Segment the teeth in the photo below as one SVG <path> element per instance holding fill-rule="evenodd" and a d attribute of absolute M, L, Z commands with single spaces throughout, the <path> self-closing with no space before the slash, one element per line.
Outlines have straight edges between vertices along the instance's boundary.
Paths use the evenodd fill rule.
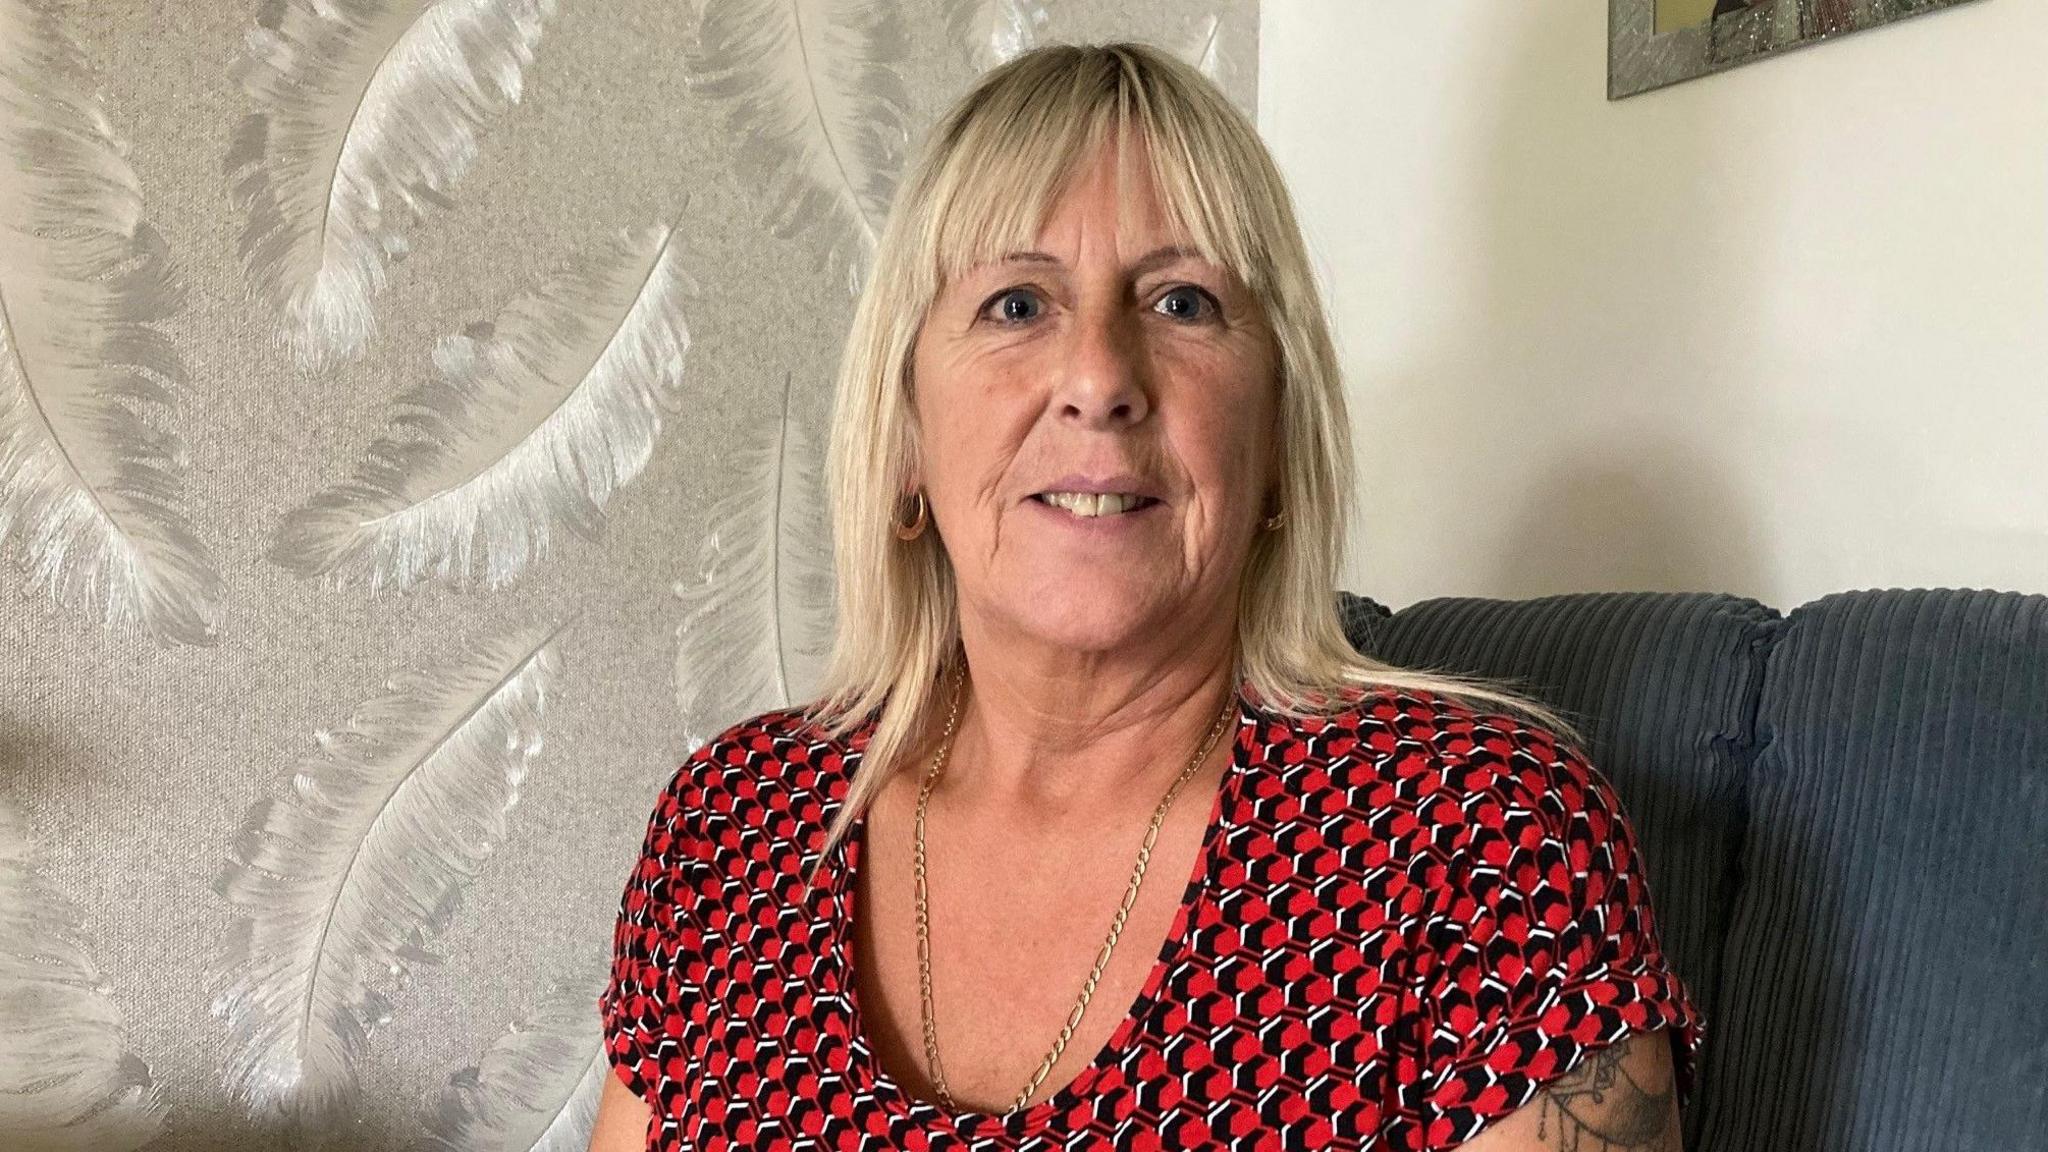
<path fill-rule="evenodd" d="M 1068 511 L 1076 516 L 1089 517 L 1119 514 L 1140 504 L 1142 498 L 1133 494 L 1110 493 L 1104 494 L 1052 492 L 1040 494 L 1037 498 L 1044 502 Z"/>

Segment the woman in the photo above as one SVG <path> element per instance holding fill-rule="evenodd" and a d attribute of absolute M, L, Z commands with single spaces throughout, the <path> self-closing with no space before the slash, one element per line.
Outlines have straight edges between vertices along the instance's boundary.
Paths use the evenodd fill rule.
<path fill-rule="evenodd" d="M 1480 683 L 1383 667 L 1350 648 L 1333 608 L 1351 480 L 1348 426 L 1334 354 L 1287 194 L 1255 131 L 1202 76 L 1160 52 L 1121 45 L 1041 48 L 988 73 L 935 129 L 890 216 L 842 363 L 828 463 L 837 543 L 839 634 L 819 700 L 739 722 L 690 756 L 659 801 L 620 909 L 611 982 L 600 1002 L 611 1064 L 592 1148 L 1580 1148 L 1677 1148 L 1677 1095 L 1688 1092 L 1703 1020 L 1661 953 L 1635 847 L 1615 796 L 1549 712 Z"/>

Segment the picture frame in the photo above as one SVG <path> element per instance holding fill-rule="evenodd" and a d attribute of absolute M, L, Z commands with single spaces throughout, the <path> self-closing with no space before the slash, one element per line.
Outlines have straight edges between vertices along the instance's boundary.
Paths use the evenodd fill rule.
<path fill-rule="evenodd" d="M 1608 100 L 1617 100 L 1737 66 L 1842 35 L 1971 2 L 1976 0 L 1609 0 Z"/>

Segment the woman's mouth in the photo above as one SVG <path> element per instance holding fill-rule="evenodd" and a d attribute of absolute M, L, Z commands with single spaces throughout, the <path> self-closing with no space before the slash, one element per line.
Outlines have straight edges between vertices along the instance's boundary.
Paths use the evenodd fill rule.
<path fill-rule="evenodd" d="M 1077 519 L 1095 519 L 1121 516 L 1142 511 L 1159 503 L 1156 499 L 1132 494 L 1106 493 L 1045 492 L 1036 494 L 1031 498 L 1040 504 L 1066 513 Z"/>

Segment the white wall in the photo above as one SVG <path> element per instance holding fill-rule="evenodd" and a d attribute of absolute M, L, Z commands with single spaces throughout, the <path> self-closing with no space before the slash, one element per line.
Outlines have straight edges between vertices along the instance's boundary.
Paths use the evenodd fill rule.
<path fill-rule="evenodd" d="M 1345 363 L 1361 467 L 1361 507 L 1344 585 L 1397 607 L 1438 595 L 1524 596 L 1604 589 L 1718 590 L 1752 596 L 1785 609 L 1832 590 L 1883 586 L 1981 587 L 2048 593 L 2048 69 L 2048 5 L 2035 0 L 1979 0 L 1614 103 L 1605 100 L 1605 0 L 1267 0 L 1261 30 L 1261 127 L 1288 176 L 1329 293 Z"/>

